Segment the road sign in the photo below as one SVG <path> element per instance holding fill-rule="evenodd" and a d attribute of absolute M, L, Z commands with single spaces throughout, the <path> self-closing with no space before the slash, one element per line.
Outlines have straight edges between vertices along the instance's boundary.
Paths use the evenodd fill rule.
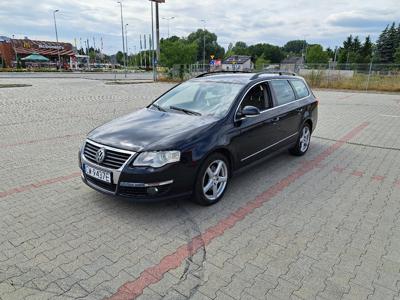
<path fill-rule="evenodd" d="M 215 55 L 210 55 L 212 61 L 214 59 Z"/>

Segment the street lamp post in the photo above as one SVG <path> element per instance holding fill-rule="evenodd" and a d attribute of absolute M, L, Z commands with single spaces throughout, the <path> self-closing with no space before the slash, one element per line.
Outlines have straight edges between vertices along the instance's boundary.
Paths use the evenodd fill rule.
<path fill-rule="evenodd" d="M 58 10 L 54 10 L 53 13 L 54 22 L 56 38 L 57 43 L 58 44 L 58 41 L 59 43 L 58 37 L 58 33 L 56 19 L 56 13 L 60 11 L 57 9 Z M 59 45 L 58 46 L 57 44 L 58 59 L 58 61 L 57 66 L 58 66 L 60 71 L 61 71 L 61 67 L 60 64 L 61 60 L 60 56 Z"/>
<path fill-rule="evenodd" d="M 151 43 L 152 61 L 153 77 L 153 81 L 156 81 L 157 79 L 156 66 L 155 60 L 154 45 L 154 15 L 153 2 L 151 1 L 151 39 Z"/>
<path fill-rule="evenodd" d="M 128 40 L 128 33 L 127 28 L 129 24 L 125 24 L 125 41 L 126 39 L 125 43 L 126 53 L 126 58 L 127 60 L 126 65 L 128 65 L 129 55 Z"/>
<path fill-rule="evenodd" d="M 161 3 L 165 3 L 165 0 L 150 0 L 148 1 L 155 2 L 155 6 L 156 30 L 156 49 L 155 68 L 157 68 L 157 65 L 160 58 L 160 41 L 159 22 L 159 4 Z M 153 19 L 152 17 L 152 21 L 153 23 Z M 153 40 L 154 42 L 154 39 Z"/>
<path fill-rule="evenodd" d="M 170 21 L 176 18 L 174 17 L 176 16 L 171 16 L 173 17 L 164 17 L 161 19 L 167 20 L 168 24 L 168 39 L 170 36 Z"/>
<path fill-rule="evenodd" d="M 206 42 L 205 38 L 206 32 L 206 22 L 208 22 L 204 19 L 202 19 L 201 22 L 203 22 L 204 26 L 203 35 L 203 71 L 205 71 L 206 59 L 206 49 L 205 51 L 206 46 Z"/>
<path fill-rule="evenodd" d="M 127 76 L 127 68 L 126 61 L 125 46 L 124 29 L 123 14 L 123 10 L 122 1 L 120 1 L 116 2 L 120 4 L 121 26 L 122 39 L 123 49 L 123 56 L 125 72 L 125 79 Z"/>

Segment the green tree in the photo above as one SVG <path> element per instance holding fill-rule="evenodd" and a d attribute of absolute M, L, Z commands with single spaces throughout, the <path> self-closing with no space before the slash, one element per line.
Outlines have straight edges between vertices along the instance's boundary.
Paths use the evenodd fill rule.
<path fill-rule="evenodd" d="M 285 57 L 285 55 L 281 47 L 273 45 L 267 44 L 265 44 L 264 57 L 264 58 L 268 60 L 272 63 L 280 63 Z"/>
<path fill-rule="evenodd" d="M 394 55 L 394 61 L 396 64 L 400 64 L 400 48 L 399 46 L 396 50 L 395 54 Z"/>
<path fill-rule="evenodd" d="M 122 51 L 118 51 L 116 55 L 116 60 L 118 64 L 123 65 L 124 61 L 124 55 Z"/>
<path fill-rule="evenodd" d="M 262 70 L 264 66 L 265 65 L 270 63 L 270 61 L 266 59 L 262 56 L 258 57 L 255 63 L 255 66 L 256 70 Z"/>
<path fill-rule="evenodd" d="M 196 42 L 192 42 L 192 43 L 185 39 L 181 39 L 173 41 L 168 39 L 162 41 L 160 47 L 161 52 L 160 55 L 160 65 L 170 68 L 177 64 L 191 64 L 195 63 L 198 57 L 198 46 Z"/>
<path fill-rule="evenodd" d="M 228 47 L 228 49 L 225 54 L 225 58 L 227 58 L 233 55 L 234 55 L 233 48 L 233 43 L 230 43 Z"/>
<path fill-rule="evenodd" d="M 232 49 L 232 50 L 235 55 L 250 55 L 250 53 L 248 47 L 246 43 L 242 41 L 237 41 Z"/>
<path fill-rule="evenodd" d="M 215 59 L 222 59 L 225 53 L 225 49 L 217 43 L 217 34 L 201 29 L 196 30 L 198 31 L 191 33 L 187 38 L 187 40 L 190 44 L 194 42 L 197 46 L 197 62 L 203 62 L 204 44 L 204 37 L 205 39 L 206 64 L 210 59 L 210 55 L 214 55 Z"/>
<path fill-rule="evenodd" d="M 379 57 L 380 62 L 385 63 L 394 63 L 394 55 L 399 45 L 400 41 L 399 32 L 398 28 L 395 27 L 394 21 L 391 26 L 387 26 L 378 38 L 377 45 L 378 59 Z"/>
<path fill-rule="evenodd" d="M 362 63 L 368 63 L 371 61 L 373 49 L 373 44 L 371 41 L 370 36 L 367 36 L 360 50 L 359 55 L 360 53 L 360 58 L 359 62 Z"/>
<path fill-rule="evenodd" d="M 335 51 L 333 50 L 329 47 L 326 49 L 327 55 L 328 53 L 328 58 L 333 60 L 335 56 Z"/>
<path fill-rule="evenodd" d="M 324 51 L 321 45 L 316 44 L 316 45 L 309 46 L 307 50 L 306 61 L 308 63 L 328 63 L 329 59 L 328 54 L 326 51 Z"/>
<path fill-rule="evenodd" d="M 304 52 L 308 44 L 307 43 L 305 40 L 291 40 L 293 41 L 289 41 L 284 45 L 283 50 L 287 53 L 295 54 L 300 55 Z"/>

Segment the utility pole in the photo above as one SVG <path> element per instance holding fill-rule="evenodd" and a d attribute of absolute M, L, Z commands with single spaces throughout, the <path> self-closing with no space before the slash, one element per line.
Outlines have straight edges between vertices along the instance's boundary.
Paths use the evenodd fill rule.
<path fill-rule="evenodd" d="M 171 17 L 164 17 L 161 19 L 166 20 L 167 20 L 168 24 L 168 39 L 170 36 L 170 21 L 176 18 L 175 17 L 175 16 Z"/>
<path fill-rule="evenodd" d="M 127 56 L 126 56 L 128 61 L 129 61 L 129 55 L 128 40 L 128 35 L 127 28 L 129 24 L 125 24 L 125 37 L 126 43 L 125 41 L 126 48 Z M 128 66 L 128 62 L 126 63 Z"/>
<path fill-rule="evenodd" d="M 155 61 L 154 44 L 154 16 L 153 1 L 151 1 L 151 25 L 152 29 L 151 36 L 151 42 L 152 60 L 153 77 L 153 81 L 156 81 L 157 79 L 156 66 Z"/>
<path fill-rule="evenodd" d="M 156 57 L 154 61 L 155 61 L 155 68 L 157 68 L 158 62 L 160 58 L 160 38 L 159 19 L 159 4 L 161 3 L 165 3 L 165 0 L 150 0 L 148 1 L 155 2 L 155 6 L 156 30 Z M 154 42 L 154 37 L 153 39 L 153 44 Z M 153 19 L 152 17 L 152 21 L 153 23 Z"/>
<path fill-rule="evenodd" d="M 121 23 L 121 25 L 122 40 L 123 48 L 123 56 L 125 72 L 125 79 L 127 76 L 127 72 L 126 57 L 125 46 L 124 29 L 123 14 L 123 10 L 122 1 L 120 1 L 116 2 L 120 4 Z"/>
<path fill-rule="evenodd" d="M 56 19 L 56 13 L 60 11 L 58 9 L 53 11 L 53 15 L 55 28 L 56 39 L 57 43 L 57 45 L 59 41 L 58 38 L 58 33 Z M 59 68 L 59 71 L 61 71 L 61 67 L 60 62 L 61 64 L 60 52 L 59 45 L 58 45 L 57 46 L 58 58 L 58 62 L 57 64 Z"/>
<path fill-rule="evenodd" d="M 156 18 L 156 58 L 158 62 L 160 58 L 160 30 L 159 25 L 160 27 L 159 20 L 159 2 L 156 2 L 155 10 Z"/>
<path fill-rule="evenodd" d="M 204 23 L 203 38 L 203 71 L 205 71 L 206 59 L 206 42 L 205 38 L 206 32 L 206 21 L 207 20 L 203 19 L 200 21 Z"/>

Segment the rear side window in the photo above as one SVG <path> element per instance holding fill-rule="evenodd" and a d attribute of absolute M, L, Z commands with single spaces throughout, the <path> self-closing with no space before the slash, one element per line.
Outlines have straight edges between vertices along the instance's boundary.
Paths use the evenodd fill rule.
<path fill-rule="evenodd" d="M 298 99 L 306 97 L 309 95 L 309 91 L 307 87 L 303 81 L 299 80 L 291 80 L 291 83 L 297 94 Z"/>
<path fill-rule="evenodd" d="M 275 93 L 277 104 L 280 105 L 286 104 L 291 102 L 295 100 L 295 95 L 293 90 L 291 86 L 287 80 L 271 80 L 270 84 Z"/>

